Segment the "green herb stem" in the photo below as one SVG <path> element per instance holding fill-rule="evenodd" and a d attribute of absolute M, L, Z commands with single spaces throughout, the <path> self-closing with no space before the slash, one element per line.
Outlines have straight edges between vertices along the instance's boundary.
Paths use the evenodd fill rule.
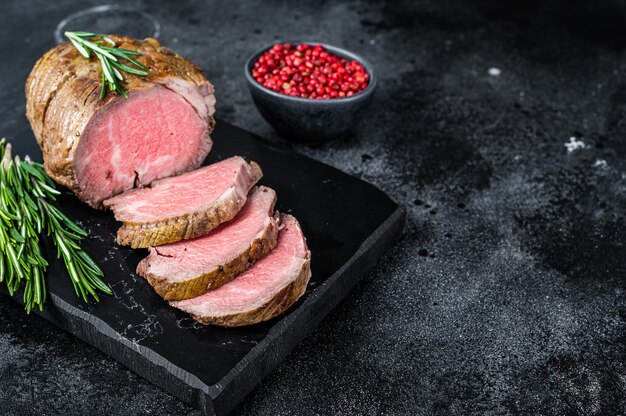
<path fill-rule="evenodd" d="M 44 232 L 50 237 L 57 249 L 57 258 L 62 258 L 71 279 L 76 294 L 86 302 L 91 298 L 99 300 L 98 291 L 111 295 L 111 290 L 102 280 L 104 273 L 94 260 L 81 248 L 80 241 L 87 236 L 86 232 L 51 203 L 60 193 L 45 172 L 41 164 L 33 162 L 27 157 L 23 161 L 18 157 L 12 158 L 10 145 L 2 138 L 0 145 L 0 281 L 4 283 L 12 296 L 22 287 L 25 308 L 28 313 L 36 306 L 41 310 L 46 299 L 46 272 L 49 262 L 43 257 L 40 237 Z"/>
<path fill-rule="evenodd" d="M 120 71 L 132 74 L 142 76 L 148 75 L 148 68 L 130 56 L 133 55 L 142 55 L 137 51 L 130 50 L 115 47 L 115 42 L 110 38 L 105 35 L 91 32 L 79 31 L 65 31 L 65 35 L 81 55 L 88 59 L 91 58 L 92 53 L 97 57 L 101 64 L 102 78 L 102 83 L 100 97 L 102 100 L 106 95 L 107 91 L 115 91 L 127 99 L 127 95 L 120 84 L 125 79 Z M 119 61 L 123 59 L 135 67 L 129 66 Z"/>

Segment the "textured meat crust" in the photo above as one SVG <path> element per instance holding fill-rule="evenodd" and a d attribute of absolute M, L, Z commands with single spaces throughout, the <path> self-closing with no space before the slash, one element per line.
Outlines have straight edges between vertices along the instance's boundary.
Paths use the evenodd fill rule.
<path fill-rule="evenodd" d="M 250 325 L 269 320 L 281 314 L 294 304 L 305 292 L 311 276 L 310 261 L 310 253 L 309 253 L 302 266 L 295 280 L 278 292 L 266 303 L 252 310 L 241 313 L 221 316 L 205 316 L 191 315 L 200 323 L 206 325 L 212 325 L 228 327 L 233 327 Z"/>
<path fill-rule="evenodd" d="M 73 164 L 74 155 L 84 130 L 98 111 L 123 98 L 116 93 L 110 91 L 104 99 L 99 99 L 101 77 L 99 61 L 94 57 L 88 60 L 81 56 L 70 43 L 66 42 L 56 46 L 47 52 L 37 61 L 26 82 L 26 114 L 43 154 L 45 170 L 56 182 L 69 188 L 85 201 L 84 196 L 79 188 Z M 179 85 L 180 81 L 194 87 L 203 97 L 206 108 L 197 114 L 208 122 L 209 133 L 213 128 L 215 123 L 213 117 L 215 99 L 213 86 L 207 80 L 199 67 L 167 48 L 163 47 L 154 39 L 138 40 L 134 38 L 110 35 L 118 47 L 138 51 L 143 54 L 135 59 L 149 68 L 149 76 L 138 76 L 125 73 L 124 89 L 130 94 L 134 91 L 144 90 L 159 85 L 172 89 L 171 85 Z M 101 204 L 86 200 L 86 202 L 99 208 Z M 197 111 L 198 106 L 190 102 Z"/>
<path fill-rule="evenodd" d="M 188 213 L 183 215 L 154 222 L 137 223 L 133 222 L 124 222 L 117 233 L 117 243 L 121 245 L 127 245 L 133 248 L 144 248 L 166 244 L 201 236 L 213 230 L 221 224 L 234 218 L 244 204 L 243 200 L 227 198 L 223 202 L 210 206 L 205 210 Z"/>
<path fill-rule="evenodd" d="M 219 266 L 213 270 L 188 280 L 173 282 L 168 280 L 166 276 L 160 276 L 149 272 L 150 255 L 142 260 L 137 267 L 137 273 L 148 280 L 158 294 L 166 300 L 170 301 L 183 300 L 199 296 L 209 291 L 217 288 L 230 281 L 272 250 L 277 244 L 278 229 L 277 218 L 272 218 L 267 227 L 250 245 L 235 258 Z M 158 247 L 153 249 L 158 254 Z"/>
<path fill-rule="evenodd" d="M 164 218 L 158 221 L 137 223 L 133 222 L 124 222 L 117 233 L 117 242 L 121 245 L 128 245 L 132 248 L 144 248 L 172 243 L 205 235 L 216 228 L 221 224 L 234 218 L 246 202 L 245 195 L 238 195 L 236 189 L 232 188 L 214 204 L 201 211 L 191 212 L 172 218 Z M 253 161 L 249 163 L 252 169 L 252 176 L 258 178 L 262 176 L 261 170 L 258 164 Z M 235 193 L 234 197 L 229 192 Z"/>

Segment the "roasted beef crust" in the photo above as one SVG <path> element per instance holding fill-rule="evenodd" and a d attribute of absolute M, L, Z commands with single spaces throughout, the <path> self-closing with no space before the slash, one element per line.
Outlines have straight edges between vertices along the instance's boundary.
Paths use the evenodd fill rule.
<path fill-rule="evenodd" d="M 278 227 L 277 218 L 272 218 L 268 225 L 258 237 L 244 250 L 237 257 L 213 270 L 188 280 L 172 282 L 168 280 L 166 276 L 160 276 L 149 272 L 149 264 L 152 255 L 145 258 L 138 264 L 137 273 L 148 280 L 158 294 L 166 300 L 173 301 L 188 299 L 202 295 L 208 291 L 213 290 L 229 282 L 277 246 Z M 152 249 L 158 254 L 158 246 Z"/>
<path fill-rule="evenodd" d="M 305 292 L 311 275 L 310 262 L 310 253 L 304 262 L 295 280 L 277 293 L 267 302 L 259 307 L 249 311 L 235 314 L 220 316 L 205 316 L 191 315 L 200 323 L 206 325 L 212 325 L 228 327 L 233 327 L 250 325 L 269 320 L 281 314 L 293 305 Z"/>
<path fill-rule="evenodd" d="M 101 83 L 100 65 L 97 58 L 86 59 L 67 41 L 58 45 L 47 52 L 37 61 L 26 82 L 26 114 L 44 157 L 44 167 L 49 176 L 58 183 L 74 191 L 78 197 L 96 208 L 101 208 L 100 201 L 89 201 L 79 188 L 73 164 L 74 155 L 84 130 L 90 121 L 98 111 L 124 98 L 113 92 L 108 92 L 104 100 L 99 98 Z M 136 59 L 149 68 L 149 75 L 141 76 L 125 73 L 124 89 L 127 93 L 152 87 L 156 84 L 166 86 L 170 80 L 180 79 L 190 83 L 200 89 L 206 96 L 213 96 L 214 88 L 205 77 L 202 70 L 196 65 L 165 47 L 161 46 L 157 40 L 150 38 L 143 40 L 109 34 L 118 47 L 142 52 Z M 207 120 L 210 133 L 215 125 L 211 109 L 208 114 L 198 114 Z"/>
<path fill-rule="evenodd" d="M 191 212 L 179 216 L 166 218 L 148 222 L 136 222 L 124 221 L 117 233 L 117 242 L 121 245 L 127 245 L 133 248 L 144 248 L 172 243 L 205 235 L 216 228 L 221 224 L 234 218 L 245 204 L 245 196 L 248 191 L 244 190 L 243 194 L 239 195 L 234 191 L 237 196 L 233 198 L 226 198 L 217 202 L 204 210 Z M 261 168 L 255 161 L 250 162 L 251 170 L 251 176 L 257 180 L 262 176 Z M 104 206 L 110 206 L 106 200 Z"/>
<path fill-rule="evenodd" d="M 144 248 L 172 243 L 204 235 L 216 228 L 221 224 L 234 218 L 243 205 L 242 201 L 229 200 L 214 205 L 203 211 L 192 212 L 173 218 L 167 218 L 158 221 L 141 223 L 124 222 L 117 233 L 117 243 L 121 245 L 127 245 L 133 248 Z"/>

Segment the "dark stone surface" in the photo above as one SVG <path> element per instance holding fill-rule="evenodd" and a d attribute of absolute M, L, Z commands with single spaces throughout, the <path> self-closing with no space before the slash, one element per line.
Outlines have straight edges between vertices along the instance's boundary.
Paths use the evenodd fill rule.
<path fill-rule="evenodd" d="M 277 136 L 255 111 L 239 69 L 248 55 L 274 38 L 311 38 L 353 49 L 371 59 L 381 75 L 379 89 L 354 138 L 316 148 L 296 147 L 300 151 L 378 185 L 407 207 L 408 225 L 405 236 L 358 288 L 236 409 L 234 414 L 626 414 L 626 218 L 626 6 L 619 2 L 492 1 L 458 0 L 450 2 L 334 3 L 287 4 L 282 2 L 174 2 L 157 6 L 141 3 L 164 23 L 162 41 L 206 68 L 218 91 L 220 117 L 263 136 L 277 140 Z M 0 310 L 0 408 L 7 414 L 194 414 L 194 410 L 146 382 L 107 357 L 37 317 L 26 317 L 14 303 L 1 303 Z M 21 46 L 2 43 L 9 31 L 24 31 L 24 41 L 35 44 L 42 53 L 51 45 L 55 23 L 70 12 L 93 3 L 62 4 L 31 0 L 4 5 L 0 20 L 0 50 Z M 0 65 L 0 98 L 23 93 L 23 82 L 34 58 L 20 55 Z M 1 133 L 10 137 L 12 127 L 22 122 L 23 106 L 0 105 Z M 568 153 L 570 137 L 586 146 Z M 488 75 L 491 67 L 502 70 L 499 76 Z"/>

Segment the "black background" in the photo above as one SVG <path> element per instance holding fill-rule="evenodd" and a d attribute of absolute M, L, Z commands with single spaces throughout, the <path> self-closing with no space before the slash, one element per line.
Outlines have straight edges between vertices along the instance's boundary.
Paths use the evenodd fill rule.
<path fill-rule="evenodd" d="M 298 150 L 375 184 L 407 208 L 408 226 L 404 237 L 355 291 L 236 409 L 235 414 L 616 414 L 626 409 L 626 293 L 626 171 L 626 30 L 626 8 L 622 2 L 489 1 L 359 2 L 171 2 L 155 3 L 128 1 L 152 12 L 163 24 L 162 42 L 201 65 L 217 88 L 219 117 L 270 139 L 279 139 L 253 108 L 241 72 L 246 57 L 276 38 L 316 39 L 367 55 L 380 73 L 379 90 L 355 137 L 316 148 L 296 146 Z M 39 318 L 26 316 L 13 302 L 0 303 L 0 409 L 9 414 L 193 414 L 194 410 L 138 377 L 104 355 Z M 24 121 L 23 83 L 36 58 L 53 45 L 52 33 L 57 22 L 69 13 L 98 2 L 54 2 L 29 0 L 4 4 L 0 16 L 0 133 L 14 140 L 33 140 L 19 135 Z M 587 147 L 569 153 L 564 145 L 574 136 Z M 499 77 L 487 74 L 491 66 L 501 69 Z"/>

